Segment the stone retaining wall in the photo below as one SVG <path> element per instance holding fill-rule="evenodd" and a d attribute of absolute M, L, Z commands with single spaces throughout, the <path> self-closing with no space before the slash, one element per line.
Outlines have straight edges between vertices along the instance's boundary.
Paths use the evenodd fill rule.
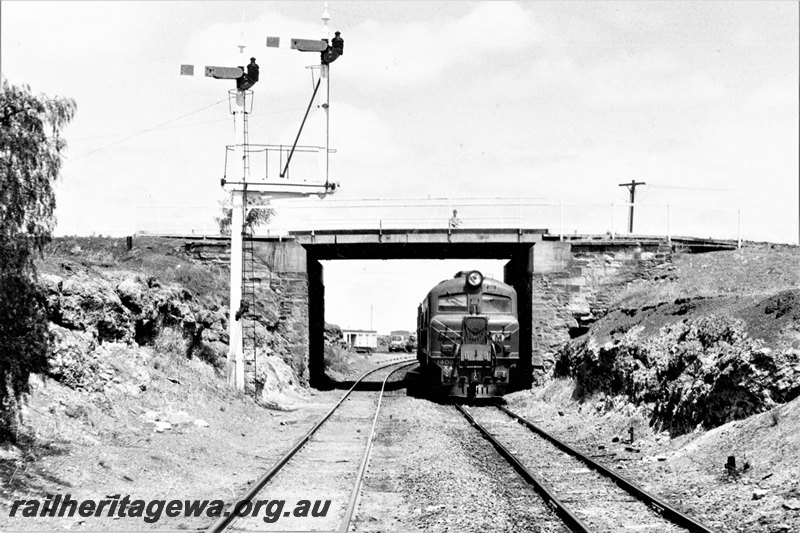
<path fill-rule="evenodd" d="M 614 298 L 633 280 L 647 277 L 651 268 L 672 260 L 669 245 L 648 244 L 644 245 L 634 242 L 626 242 L 617 244 L 601 243 L 571 243 L 567 242 L 545 243 L 536 244 L 533 255 L 540 254 L 539 259 L 534 261 L 533 286 L 533 339 L 534 353 L 540 355 L 548 367 L 554 360 L 554 353 L 573 336 L 583 333 L 593 321 L 606 313 Z"/>
<path fill-rule="evenodd" d="M 272 340 L 261 350 L 279 355 L 294 371 L 299 381 L 304 384 L 309 383 L 309 331 L 308 276 L 305 270 L 305 258 L 303 248 L 293 241 L 256 241 L 253 246 L 254 258 L 253 272 L 258 310 L 263 318 L 258 320 L 267 329 L 259 337 L 273 338 L 278 335 L 281 341 Z M 230 265 L 230 241 L 210 241 L 191 241 L 186 243 L 185 250 L 194 259 L 209 263 Z M 250 390 L 254 384 L 246 383 L 246 390 Z M 245 352 L 245 365 L 249 356 Z"/>

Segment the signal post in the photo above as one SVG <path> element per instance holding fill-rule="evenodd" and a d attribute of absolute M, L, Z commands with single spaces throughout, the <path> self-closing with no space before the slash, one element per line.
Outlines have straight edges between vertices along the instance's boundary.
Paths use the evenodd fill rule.
<path fill-rule="evenodd" d="M 329 42 L 328 21 L 327 7 L 322 16 L 324 39 L 289 39 L 290 48 L 303 52 L 320 53 L 320 77 L 297 135 L 286 160 L 286 165 L 277 179 L 270 179 L 266 174 L 262 180 L 250 177 L 249 156 L 250 147 L 247 124 L 249 111 L 247 98 L 253 97 L 250 89 L 258 80 L 258 65 L 255 71 L 255 81 L 243 67 L 205 67 L 205 76 L 217 79 L 235 80 L 237 88 L 228 92 L 242 109 L 230 112 L 241 114 L 243 135 L 242 152 L 242 174 L 240 179 L 228 180 L 227 175 L 220 181 L 223 187 L 232 196 L 229 330 L 229 349 L 227 359 L 227 373 L 229 385 L 239 390 L 245 390 L 245 379 L 244 338 L 242 324 L 248 308 L 243 305 L 244 283 L 244 238 L 247 231 L 247 215 L 250 210 L 270 208 L 263 205 L 248 206 L 247 197 L 270 198 L 292 198 L 316 195 L 322 198 L 335 192 L 337 185 L 329 180 L 329 126 L 330 64 L 343 54 L 343 41 L 337 31 L 335 38 Z M 322 176 L 315 177 L 313 181 L 289 180 L 288 169 L 304 124 L 320 86 L 323 90 L 323 108 L 325 116 L 325 142 L 322 151 L 324 159 Z M 267 47 L 281 47 L 280 39 L 276 37 L 267 37 Z M 194 65 L 181 65 L 181 75 L 194 75 Z M 239 45 L 240 54 L 244 57 L 244 45 Z M 258 356 L 254 353 L 254 361 Z"/>
<path fill-rule="evenodd" d="M 229 183 L 223 185 L 232 194 L 231 249 L 229 307 L 229 349 L 227 359 L 227 372 L 229 385 L 243 391 L 245 387 L 244 343 L 241 327 L 241 316 L 239 311 L 242 307 L 244 260 L 243 246 L 244 238 L 243 228 L 247 212 L 252 209 L 265 208 L 269 206 L 256 206 L 246 207 L 246 197 L 253 196 L 275 198 L 286 198 L 307 197 L 313 194 L 323 197 L 335 191 L 335 184 L 274 184 L 251 182 Z"/>

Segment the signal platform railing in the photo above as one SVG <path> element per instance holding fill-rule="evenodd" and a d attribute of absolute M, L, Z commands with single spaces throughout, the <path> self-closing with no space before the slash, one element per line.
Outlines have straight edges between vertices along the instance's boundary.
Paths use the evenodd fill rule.
<path fill-rule="evenodd" d="M 227 181 L 239 182 L 245 179 L 256 183 L 260 180 L 269 180 L 277 182 L 289 179 L 291 174 L 299 176 L 308 176 L 316 182 L 325 183 L 325 147 L 302 145 L 294 146 L 290 145 L 248 144 L 245 148 L 243 144 L 226 145 L 225 152 L 225 162 L 223 178 Z M 328 149 L 329 154 L 335 153 L 335 149 Z M 291 166 L 287 163 L 291 159 Z"/>

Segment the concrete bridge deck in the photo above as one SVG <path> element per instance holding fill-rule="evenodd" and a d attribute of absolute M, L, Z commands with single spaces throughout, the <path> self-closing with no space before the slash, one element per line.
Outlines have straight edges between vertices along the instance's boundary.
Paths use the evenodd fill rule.
<path fill-rule="evenodd" d="M 511 228 L 506 229 L 490 228 L 468 229 L 404 229 L 348 230 L 294 231 L 288 234 L 302 245 L 347 244 L 394 243 L 400 244 L 437 243 L 533 243 L 541 241 L 544 235 L 549 231 L 545 229 L 533 229 Z"/>

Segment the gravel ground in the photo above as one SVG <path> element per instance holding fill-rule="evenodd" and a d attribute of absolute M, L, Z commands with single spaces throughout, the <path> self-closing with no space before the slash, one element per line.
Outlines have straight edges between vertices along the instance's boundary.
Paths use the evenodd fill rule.
<path fill-rule="evenodd" d="M 308 442 L 254 499 L 286 501 L 283 508 L 278 504 L 266 505 L 258 515 L 237 519 L 232 528 L 239 530 L 272 531 L 331 531 L 339 528 L 350 498 L 372 424 L 379 392 L 355 390 Z M 295 516 L 294 511 L 301 500 L 309 500 L 313 506 L 322 511 L 319 516 Z M 364 381 L 372 384 L 379 384 L 397 366 L 378 371 Z M 392 376 L 393 382 L 402 378 L 403 370 Z"/>
<path fill-rule="evenodd" d="M 40 444 L 26 451 L 25 460 L 8 460 L 6 450 L 0 449 L 0 531 L 106 531 L 168 529 L 204 529 L 213 521 L 207 517 L 169 517 L 163 514 L 155 524 L 131 517 L 37 517 L 9 516 L 12 502 L 17 499 L 44 499 L 46 494 L 70 494 L 74 500 L 100 499 L 113 494 L 130 495 L 131 499 L 221 499 L 231 503 L 271 466 L 341 398 L 343 390 L 306 391 L 292 411 L 275 411 L 256 406 L 251 399 L 230 390 L 208 372 L 207 366 L 196 361 L 180 361 L 169 367 L 172 377 L 180 377 L 181 385 L 159 378 L 159 371 L 151 370 L 153 380 L 147 391 L 133 398 L 123 398 L 107 412 L 102 411 L 83 394 L 51 381 L 33 384 L 34 391 L 27 406 L 26 422 L 35 428 Z M 182 410 L 208 422 L 210 427 L 196 427 L 190 422 L 173 425 L 171 430 L 158 434 L 143 416 L 149 410 L 168 414 Z M 52 415 L 53 406 L 81 406 L 80 416 Z M 388 357 L 375 354 L 364 367 L 372 368 Z"/>
<path fill-rule="evenodd" d="M 530 431 L 501 411 L 493 407 L 469 408 L 470 414 L 521 461 L 535 476 L 552 490 L 555 496 L 595 532 L 637 531 L 642 532 L 670 532 L 687 531 L 663 518 L 649 507 L 619 487 L 611 480 L 586 466 L 583 462 L 561 451 L 554 445 Z"/>
<path fill-rule="evenodd" d="M 508 396 L 509 408 L 566 442 L 587 453 L 606 467 L 619 470 L 623 475 L 649 492 L 662 497 L 719 532 L 756 533 L 800 532 L 800 455 L 797 451 L 797 436 L 800 429 L 800 399 L 744 420 L 731 422 L 709 431 L 699 430 L 677 438 L 652 431 L 646 410 L 623 404 L 609 410 L 605 406 L 606 399 L 576 401 L 573 397 L 574 384 L 569 380 L 555 380 L 539 390 L 518 392 Z M 728 455 L 735 455 L 739 469 L 733 476 L 724 469 Z M 633 443 L 627 430 L 635 427 Z"/>
<path fill-rule="evenodd" d="M 46 494 L 70 494 L 74 500 L 100 499 L 113 494 L 130 495 L 131 499 L 215 499 L 232 500 L 239 494 L 313 425 L 342 395 L 341 391 L 309 391 L 297 410 L 274 411 L 255 406 L 252 401 L 212 381 L 206 385 L 192 364 L 181 374 L 183 382 L 192 385 L 172 392 L 164 392 L 154 386 L 140 396 L 119 403 L 106 415 L 82 394 L 51 381 L 44 385 L 37 385 L 29 403 L 26 421 L 35 428 L 42 443 L 30 451 L 23 462 L 0 460 L 0 531 L 38 530 L 107 531 L 187 528 L 203 528 L 209 526 L 210 518 L 162 517 L 155 523 L 145 523 L 142 518 L 79 517 L 9 517 L 10 502 L 19 499 L 44 499 Z M 145 421 L 143 413 L 150 409 L 167 413 L 180 410 L 207 421 L 210 427 L 196 427 L 191 422 L 178 424 L 163 433 L 154 432 L 152 423 Z M 48 409 L 63 402 L 67 406 L 85 406 L 86 414 L 80 417 L 52 415 Z"/>
<path fill-rule="evenodd" d="M 356 531 L 481 531 L 526 531 L 537 532 L 566 531 L 563 525 L 538 496 L 453 407 L 407 396 L 404 391 L 398 391 L 385 398 L 371 458 L 354 524 Z"/>

